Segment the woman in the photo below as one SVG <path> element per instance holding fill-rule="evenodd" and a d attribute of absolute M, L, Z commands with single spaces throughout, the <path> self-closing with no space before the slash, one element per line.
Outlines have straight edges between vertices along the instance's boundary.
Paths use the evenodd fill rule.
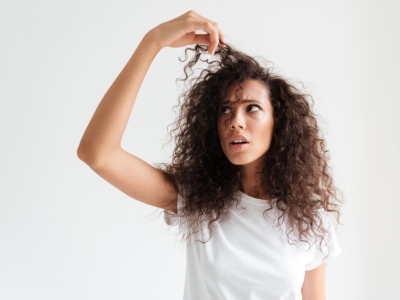
<path fill-rule="evenodd" d="M 133 198 L 165 210 L 165 221 L 171 225 L 178 225 L 188 242 L 184 299 L 325 299 L 325 263 L 341 252 L 326 212 L 339 212 L 336 200 L 336 192 L 329 174 L 324 140 L 320 138 L 316 121 L 306 97 L 283 79 L 271 73 L 252 58 L 226 45 L 224 36 L 216 23 L 205 18 L 192 10 L 179 17 L 161 24 L 148 32 L 120 74 L 102 99 L 84 134 L 78 150 L 78 156 L 103 178 Z M 193 44 L 198 46 L 185 50 L 195 54 L 185 68 L 186 79 L 192 84 L 183 95 L 181 112 L 176 124 L 176 145 L 172 163 L 156 169 L 120 148 L 121 139 L 141 83 L 153 59 L 162 48 L 187 46 Z M 199 63 L 207 64 L 199 76 L 192 79 L 193 69 Z M 215 56 L 205 62 L 201 54 L 206 51 Z M 195 34 L 199 30 L 204 30 L 208 34 Z"/>

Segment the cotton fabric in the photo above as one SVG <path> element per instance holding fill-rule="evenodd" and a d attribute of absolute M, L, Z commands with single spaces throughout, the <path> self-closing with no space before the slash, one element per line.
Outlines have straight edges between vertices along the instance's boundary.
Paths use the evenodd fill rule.
<path fill-rule="evenodd" d="M 330 234 L 329 241 L 320 252 L 315 244 L 310 247 L 307 243 L 301 242 L 292 245 L 288 241 L 285 224 L 278 225 L 277 220 L 279 213 L 276 207 L 272 206 L 272 210 L 264 215 L 264 211 L 271 206 L 268 201 L 251 197 L 239 191 L 240 202 L 232 206 L 226 221 L 216 224 L 211 236 L 207 226 L 200 231 L 191 235 L 187 240 L 185 285 L 184 292 L 184 300 L 226 299 L 233 300 L 241 300 L 245 299 L 256 300 L 302 300 L 301 289 L 306 271 L 311 270 L 330 260 L 340 254 L 341 250 L 329 217 L 321 210 L 324 226 Z M 172 212 L 165 211 L 164 217 L 167 224 L 175 226 L 180 224 L 180 218 Z M 183 198 L 178 196 L 178 215 L 182 205 Z"/>

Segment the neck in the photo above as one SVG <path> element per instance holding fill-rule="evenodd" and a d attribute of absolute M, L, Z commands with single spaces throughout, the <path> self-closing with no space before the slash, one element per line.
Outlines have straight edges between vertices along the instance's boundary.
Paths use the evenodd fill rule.
<path fill-rule="evenodd" d="M 265 187 L 267 183 L 263 181 L 262 174 L 262 167 L 259 163 L 258 165 L 254 164 L 250 164 L 241 167 L 241 185 L 240 190 L 244 193 L 252 197 L 262 199 L 270 199 Z"/>

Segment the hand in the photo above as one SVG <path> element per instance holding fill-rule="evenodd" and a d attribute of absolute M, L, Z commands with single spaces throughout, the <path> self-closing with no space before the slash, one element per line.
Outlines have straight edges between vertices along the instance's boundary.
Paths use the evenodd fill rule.
<path fill-rule="evenodd" d="M 147 36 L 153 38 L 159 47 L 160 49 L 166 47 L 180 47 L 192 44 L 207 44 L 209 53 L 213 55 L 219 43 L 224 47 L 224 36 L 217 23 L 203 17 L 196 12 L 192 10 L 176 18 L 161 24 L 149 31 Z M 203 30 L 208 34 L 197 34 L 194 32 L 199 30 Z"/>

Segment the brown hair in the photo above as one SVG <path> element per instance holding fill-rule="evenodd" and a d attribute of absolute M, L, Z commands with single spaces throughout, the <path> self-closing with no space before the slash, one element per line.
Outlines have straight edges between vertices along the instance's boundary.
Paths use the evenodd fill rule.
<path fill-rule="evenodd" d="M 204 59 L 207 47 L 200 45 L 185 49 L 185 57 L 182 61 L 188 61 L 188 53 L 194 53 L 184 67 L 185 76 L 181 79 L 189 86 L 180 99 L 180 114 L 171 133 L 175 139 L 176 146 L 173 155 L 172 163 L 161 168 L 174 183 L 184 200 L 179 212 L 186 226 L 190 227 L 191 232 L 197 231 L 206 219 L 211 230 L 214 222 L 224 220 L 228 215 L 231 204 L 238 200 L 236 196 L 240 183 L 240 170 L 227 159 L 221 148 L 217 128 L 220 102 L 229 87 L 235 82 L 242 82 L 249 79 L 254 79 L 264 84 L 269 91 L 274 113 L 274 130 L 270 147 L 263 165 L 262 179 L 270 194 L 274 198 L 273 202 L 280 211 L 279 223 L 286 219 L 287 230 L 286 234 L 296 233 L 296 239 L 309 242 L 314 238 L 320 240 L 320 246 L 327 233 L 319 213 L 322 209 L 336 214 L 337 222 L 340 218 L 338 198 L 339 191 L 334 187 L 328 164 L 329 157 L 324 140 L 320 135 L 315 115 L 312 110 L 312 98 L 302 93 L 285 79 L 273 73 L 253 58 L 229 46 L 219 47 L 211 59 Z M 200 67 L 200 73 L 195 74 L 199 64 L 206 65 Z"/>

